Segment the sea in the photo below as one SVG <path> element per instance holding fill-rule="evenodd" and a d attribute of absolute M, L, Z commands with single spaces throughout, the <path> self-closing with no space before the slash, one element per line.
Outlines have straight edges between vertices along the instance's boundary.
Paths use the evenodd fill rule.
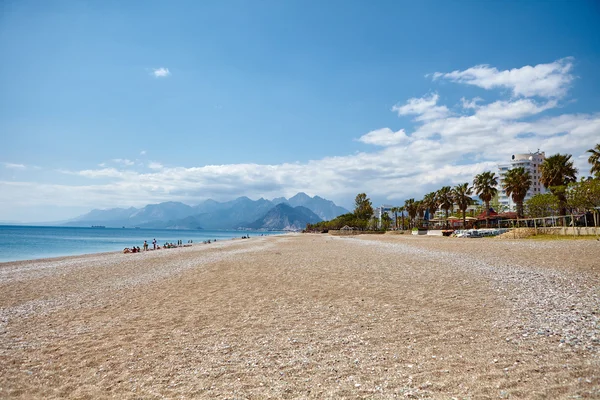
<path fill-rule="evenodd" d="M 129 228 L 58 227 L 44 226 L 30 226 L 0 225 L 0 262 L 16 261 L 65 256 L 117 251 L 121 251 L 126 247 L 139 246 L 142 250 L 144 241 L 148 242 L 150 249 L 155 238 L 160 246 L 166 243 L 176 243 L 179 239 L 186 245 L 190 240 L 194 243 L 200 243 L 210 240 L 229 240 L 246 236 L 254 237 L 264 235 L 283 234 L 284 232 L 269 231 L 205 230 L 180 230 Z"/>

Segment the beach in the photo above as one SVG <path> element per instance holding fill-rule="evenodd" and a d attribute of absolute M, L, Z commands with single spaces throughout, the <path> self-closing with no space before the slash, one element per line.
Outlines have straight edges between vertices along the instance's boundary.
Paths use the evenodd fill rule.
<path fill-rule="evenodd" d="M 0 264 L 0 398 L 32 399 L 64 398 L 83 399 L 196 398 L 253 399 L 274 398 L 437 398 L 600 398 L 600 242 L 593 240 L 532 240 L 464 239 L 399 235 L 362 235 L 344 238 L 321 234 L 291 234 L 225 241 L 135 254 L 108 253 Z"/>

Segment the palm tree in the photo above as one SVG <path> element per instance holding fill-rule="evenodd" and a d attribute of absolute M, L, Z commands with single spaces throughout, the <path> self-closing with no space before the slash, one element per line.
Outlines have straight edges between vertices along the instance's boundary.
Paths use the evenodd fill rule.
<path fill-rule="evenodd" d="M 570 160 L 572 155 L 564 154 L 556 154 L 545 159 L 540 166 L 541 176 L 540 182 L 549 189 L 551 193 L 555 195 L 559 201 L 560 215 L 566 215 L 566 205 L 567 201 L 566 196 L 566 186 L 572 182 L 576 182 L 577 169 L 573 166 L 573 162 Z"/>
<path fill-rule="evenodd" d="M 486 171 L 482 173 L 477 175 L 476 175 L 473 181 L 473 188 L 475 192 L 484 203 L 485 201 L 486 211 L 486 216 L 489 217 L 490 209 L 490 203 L 491 201 L 497 193 L 498 180 L 496 175 L 494 172 Z M 488 226 L 488 220 L 486 217 L 486 226 Z"/>
<path fill-rule="evenodd" d="M 420 200 L 415 202 L 416 212 L 417 217 L 418 216 L 417 220 L 417 224 L 418 228 L 422 224 L 418 221 L 420 221 L 424 218 L 424 214 L 425 210 L 424 204 L 422 200 Z"/>
<path fill-rule="evenodd" d="M 451 186 L 444 186 L 436 192 L 436 197 L 438 201 L 439 206 L 445 211 L 446 223 L 446 228 L 448 228 L 448 220 L 449 212 L 453 207 L 454 201 Z"/>
<path fill-rule="evenodd" d="M 523 202 L 531 185 L 531 178 L 529 172 L 522 167 L 518 167 L 510 170 L 504 175 L 503 187 L 506 192 L 507 196 L 511 196 L 517 207 L 517 216 L 523 216 Z"/>
<path fill-rule="evenodd" d="M 398 210 L 401 214 L 402 220 L 402 230 L 404 230 L 404 218 L 405 206 L 400 206 L 399 208 L 398 206 Z"/>
<path fill-rule="evenodd" d="M 409 217 L 409 228 L 413 227 L 414 224 L 411 222 L 415 220 L 414 219 L 416 215 L 416 209 L 415 202 L 414 198 L 410 198 L 412 199 L 405 200 L 405 205 L 404 207 Z"/>
<path fill-rule="evenodd" d="M 591 168 L 590 173 L 596 178 L 600 179 L 600 144 L 596 144 L 594 148 L 587 150 L 588 153 L 591 153 L 590 158 L 589 156 L 588 161 L 591 165 Z"/>
<path fill-rule="evenodd" d="M 399 209 L 399 207 L 391 207 L 390 211 L 395 214 L 395 225 L 396 231 L 398 228 L 398 222 L 397 218 Z"/>
<path fill-rule="evenodd" d="M 389 216 L 387 212 L 386 212 L 382 214 L 381 221 L 382 229 L 386 231 L 390 229 L 389 228 L 391 223 L 391 217 Z"/>
<path fill-rule="evenodd" d="M 466 210 L 469 205 L 473 204 L 473 200 L 470 196 L 472 193 L 472 188 L 468 186 L 468 182 L 463 184 L 460 184 L 455 186 L 453 190 L 453 197 L 458 207 L 462 211 L 463 225 L 463 230 L 466 226 Z"/>
<path fill-rule="evenodd" d="M 430 218 L 434 218 L 433 217 L 438 206 L 436 194 L 435 192 L 432 192 L 425 195 L 422 201 L 424 206 L 426 210 L 429 210 Z"/>

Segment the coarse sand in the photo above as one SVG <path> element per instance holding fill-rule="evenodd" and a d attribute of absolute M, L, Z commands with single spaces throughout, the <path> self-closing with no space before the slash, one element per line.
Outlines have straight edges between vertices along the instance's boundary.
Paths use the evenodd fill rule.
<path fill-rule="evenodd" d="M 110 253 L 0 264 L 0 398 L 31 399 L 67 398 L 80 399 L 184 399 L 347 398 L 520 399 L 600 398 L 600 242 L 593 240 L 520 240 L 468 239 L 398 235 L 363 235 L 342 238 L 319 234 L 296 234 L 227 241 L 137 254 Z"/>

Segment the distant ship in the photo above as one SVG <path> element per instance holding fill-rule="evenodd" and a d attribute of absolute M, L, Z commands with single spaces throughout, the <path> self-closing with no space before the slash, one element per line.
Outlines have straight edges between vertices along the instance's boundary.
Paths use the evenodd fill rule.
<path fill-rule="evenodd" d="M 91 228 L 101 229 L 106 228 L 105 226 L 97 225 L 92 225 Z"/>

